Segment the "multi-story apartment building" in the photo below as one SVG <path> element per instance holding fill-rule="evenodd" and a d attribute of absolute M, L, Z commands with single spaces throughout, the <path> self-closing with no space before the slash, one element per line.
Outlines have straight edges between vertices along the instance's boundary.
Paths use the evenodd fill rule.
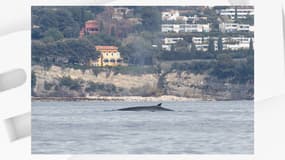
<path fill-rule="evenodd" d="M 167 37 L 162 40 L 163 41 L 161 46 L 163 50 L 170 51 L 171 51 L 171 47 L 179 41 L 184 39 L 182 37 L 178 37 L 172 38 Z"/>
<path fill-rule="evenodd" d="M 228 32 L 253 32 L 254 28 L 254 27 L 248 24 L 231 23 L 222 23 L 220 24 L 219 25 L 219 29 L 220 31 L 225 33 Z"/>
<path fill-rule="evenodd" d="M 225 8 L 227 9 L 222 9 L 218 11 L 221 16 L 228 16 L 232 19 L 235 19 L 236 16 L 238 19 L 244 19 L 248 17 L 249 16 L 253 16 L 254 14 L 254 9 L 252 8 Z"/>
<path fill-rule="evenodd" d="M 172 38 L 167 37 L 163 39 L 163 43 L 166 44 L 175 44 L 179 41 L 184 39 L 182 37 L 178 37 Z"/>
<path fill-rule="evenodd" d="M 223 50 L 234 50 L 249 49 L 250 47 L 250 45 L 251 39 L 254 43 L 254 39 L 251 37 L 244 37 L 240 36 L 242 37 L 226 37 L 222 38 L 223 44 Z"/>
<path fill-rule="evenodd" d="M 211 39 L 215 40 L 214 41 L 214 46 L 216 51 L 218 48 L 217 42 L 218 38 L 216 37 L 192 37 L 192 45 L 194 44 L 196 48 L 197 51 L 208 51 L 209 41 Z"/>
<path fill-rule="evenodd" d="M 161 31 L 164 32 L 177 32 L 175 33 L 184 32 L 210 32 L 211 28 L 210 29 L 210 24 L 162 24 L 161 27 Z"/>
<path fill-rule="evenodd" d="M 251 37 L 245 37 L 241 36 L 239 37 L 222 37 L 223 49 L 224 50 L 232 50 L 232 51 L 236 50 L 249 49 L 250 45 L 251 38 L 253 41 L 253 38 Z M 215 50 L 218 50 L 218 37 L 192 37 L 192 43 L 194 43 L 197 51 L 206 51 L 208 50 L 209 40 L 210 38 L 213 39 L 215 47 Z"/>

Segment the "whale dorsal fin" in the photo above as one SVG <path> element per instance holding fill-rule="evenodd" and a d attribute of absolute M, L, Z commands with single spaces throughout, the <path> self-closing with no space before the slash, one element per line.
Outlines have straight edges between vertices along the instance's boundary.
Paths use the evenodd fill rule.
<path fill-rule="evenodd" d="M 161 103 L 160 103 L 156 106 L 161 106 L 163 104 Z"/>

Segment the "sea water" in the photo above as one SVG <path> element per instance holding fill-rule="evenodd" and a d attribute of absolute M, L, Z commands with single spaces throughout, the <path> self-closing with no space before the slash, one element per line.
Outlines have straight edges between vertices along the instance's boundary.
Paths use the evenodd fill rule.
<path fill-rule="evenodd" d="M 32 102 L 32 153 L 35 154 L 253 154 L 254 150 L 254 105 L 253 101 L 205 101 L 183 102 L 163 102 L 162 106 L 174 110 L 174 112 L 169 111 L 157 112 L 139 111 L 141 112 L 129 111 L 114 111 L 120 108 L 144 105 L 155 105 L 161 102 L 107 102 L 84 101 L 80 102 Z"/>

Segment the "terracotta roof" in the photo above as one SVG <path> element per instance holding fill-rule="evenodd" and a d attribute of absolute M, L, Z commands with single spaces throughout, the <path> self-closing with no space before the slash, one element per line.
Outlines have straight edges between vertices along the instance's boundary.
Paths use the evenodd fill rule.
<path fill-rule="evenodd" d="M 96 50 L 118 50 L 118 47 L 114 46 L 95 46 Z"/>
<path fill-rule="evenodd" d="M 96 20 L 89 20 L 84 23 L 88 24 L 92 23 L 96 24 L 97 23 Z"/>

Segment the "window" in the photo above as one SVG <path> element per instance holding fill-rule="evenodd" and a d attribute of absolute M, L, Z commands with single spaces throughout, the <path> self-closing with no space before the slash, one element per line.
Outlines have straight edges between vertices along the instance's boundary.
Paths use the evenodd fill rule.
<path fill-rule="evenodd" d="M 122 63 L 122 59 L 117 59 L 117 63 Z"/>

